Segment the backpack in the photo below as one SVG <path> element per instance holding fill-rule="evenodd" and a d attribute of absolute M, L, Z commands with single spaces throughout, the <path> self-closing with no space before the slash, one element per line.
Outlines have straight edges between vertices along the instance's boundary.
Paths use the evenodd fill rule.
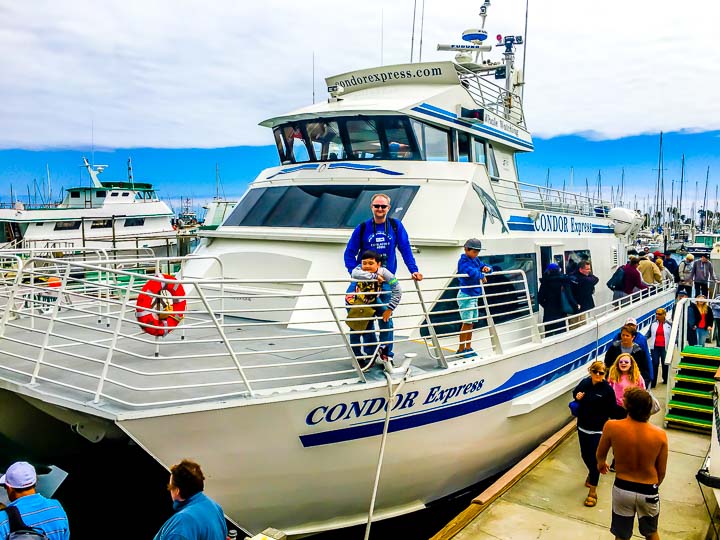
<path fill-rule="evenodd" d="M 624 287 L 624 270 L 623 266 L 619 266 L 611 277 L 607 282 L 608 288 L 613 291 L 622 291 Z"/>
<path fill-rule="evenodd" d="M 360 231 L 359 231 L 361 254 L 365 249 L 369 249 L 369 247 L 363 248 L 364 243 L 365 233 L 367 225 L 366 221 L 363 221 L 360 225 Z M 390 224 L 393 232 L 393 236 L 395 245 L 397 245 L 398 239 L 398 223 L 396 219 L 392 218 L 388 218 L 387 220 Z M 386 266 L 387 260 L 387 254 L 381 254 L 382 261 L 381 262 L 383 266 Z"/>
<path fill-rule="evenodd" d="M 10 533 L 7 538 L 9 540 L 49 540 L 49 537 L 40 529 L 30 527 L 25 524 L 17 507 L 13 506 L 9 506 L 4 509 L 8 513 Z"/>

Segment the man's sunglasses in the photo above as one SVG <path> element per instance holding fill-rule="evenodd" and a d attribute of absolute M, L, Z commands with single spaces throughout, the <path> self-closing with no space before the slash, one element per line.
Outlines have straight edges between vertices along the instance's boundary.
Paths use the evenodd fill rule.
<path fill-rule="evenodd" d="M 591 374 L 592 373 L 596 375 L 604 375 L 605 373 L 605 371 L 595 370 L 591 370 Z"/>
<path fill-rule="evenodd" d="M 388 205 L 384 205 L 372 204 L 373 208 L 378 209 L 387 209 L 388 207 Z"/>

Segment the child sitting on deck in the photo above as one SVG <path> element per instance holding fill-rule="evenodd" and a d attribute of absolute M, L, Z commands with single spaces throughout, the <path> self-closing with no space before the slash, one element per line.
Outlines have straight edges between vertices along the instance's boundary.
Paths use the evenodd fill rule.
<path fill-rule="evenodd" d="M 380 330 L 380 342 L 382 346 L 377 349 L 381 358 L 386 361 L 391 359 L 393 355 L 393 324 L 391 318 L 401 299 L 402 292 L 398 281 L 392 273 L 381 265 L 381 255 L 376 252 L 368 250 L 361 255 L 361 264 L 354 269 L 351 275 L 356 282 L 355 293 L 347 294 L 346 299 L 347 303 L 352 306 L 348 314 L 348 325 L 353 331 L 350 335 L 350 341 L 353 347 L 353 351 L 363 369 L 367 368 L 374 362 L 375 352 L 378 340 L 374 330 L 374 321 L 361 319 L 379 316 L 378 323 Z M 382 282 L 388 283 L 390 290 L 390 294 L 381 294 Z"/>

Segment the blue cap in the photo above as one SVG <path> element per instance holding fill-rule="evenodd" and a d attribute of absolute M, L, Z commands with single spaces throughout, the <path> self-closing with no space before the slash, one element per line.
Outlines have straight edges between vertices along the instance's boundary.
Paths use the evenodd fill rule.
<path fill-rule="evenodd" d="M 546 271 L 555 271 L 560 269 L 560 267 L 555 263 L 551 263 L 547 265 Z"/>

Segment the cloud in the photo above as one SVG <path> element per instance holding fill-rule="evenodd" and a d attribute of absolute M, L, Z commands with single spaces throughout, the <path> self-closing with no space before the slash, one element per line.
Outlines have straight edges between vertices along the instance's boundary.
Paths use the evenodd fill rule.
<path fill-rule="evenodd" d="M 94 132 L 94 144 L 109 147 L 219 147 L 269 144 L 269 131 L 256 125 L 262 120 L 303 106 L 312 101 L 314 53 L 316 100 L 326 99 L 324 76 L 379 65 L 409 61 L 413 0 L 368 0 L 352 4 L 315 0 L 293 3 L 277 0 L 254 3 L 231 1 L 121 0 L 57 2 L 0 0 L 0 50 L 5 51 L 0 58 L 0 148 L 88 147 Z M 690 0 L 681 6 L 669 0 L 603 1 L 531 1 L 527 39 L 526 114 L 533 133 L 546 137 L 575 133 L 594 133 L 593 138 L 614 138 L 663 130 L 707 131 L 720 128 L 720 105 L 712 90 L 720 84 L 720 56 L 711 40 L 720 14 L 720 3 Z M 463 29 L 479 26 L 478 2 L 448 0 L 426 2 L 422 60 L 449 59 L 448 54 L 434 51 L 437 42 L 455 42 Z M 487 28 L 491 33 L 523 34 L 525 1 L 505 0 L 491 5 Z M 419 49 L 419 12 L 415 50 Z"/>

